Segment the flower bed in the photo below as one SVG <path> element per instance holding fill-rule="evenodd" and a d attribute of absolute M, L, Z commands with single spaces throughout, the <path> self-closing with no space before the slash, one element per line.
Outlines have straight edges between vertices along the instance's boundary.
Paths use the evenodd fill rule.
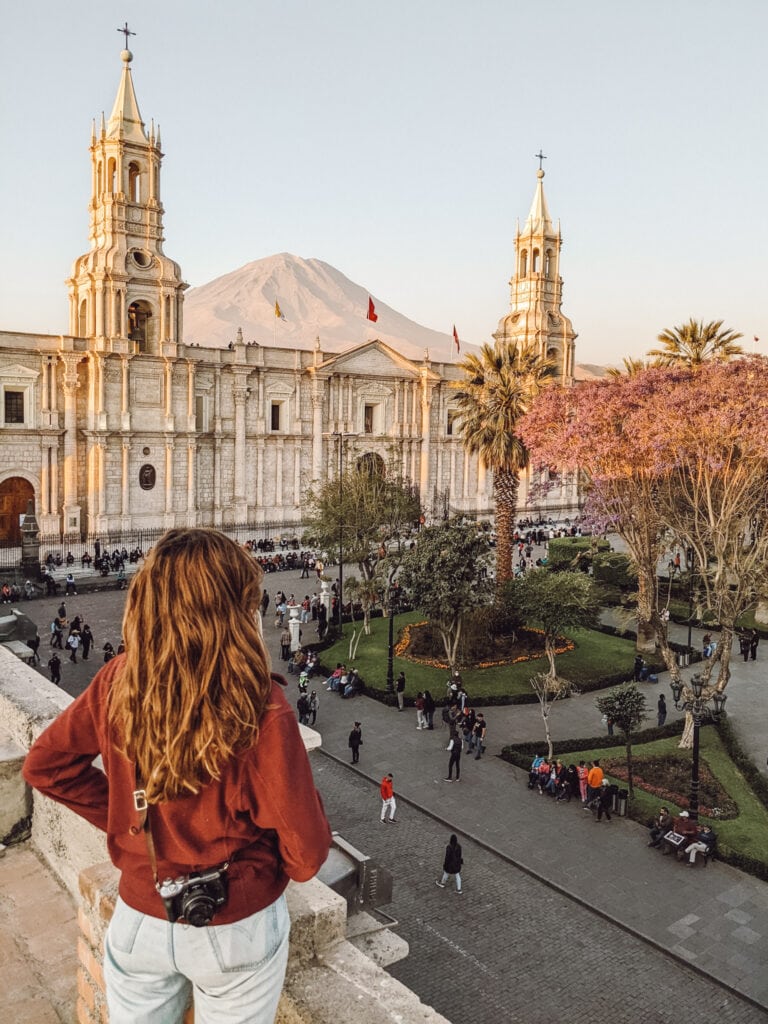
<path fill-rule="evenodd" d="M 492 657 L 477 662 L 472 668 L 481 669 L 514 664 L 546 658 L 543 631 L 526 627 L 517 630 L 516 639 L 504 638 L 495 641 L 496 649 Z M 422 665 L 445 670 L 449 667 L 447 661 L 434 655 L 435 641 L 427 620 L 406 625 L 394 650 L 396 656 Z M 575 649 L 574 641 L 564 637 L 558 637 L 555 654 L 562 654 Z"/>

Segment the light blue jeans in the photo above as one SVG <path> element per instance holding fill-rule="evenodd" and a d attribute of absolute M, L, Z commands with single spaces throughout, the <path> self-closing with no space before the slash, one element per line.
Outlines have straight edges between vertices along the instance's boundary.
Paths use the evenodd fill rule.
<path fill-rule="evenodd" d="M 453 877 L 458 891 L 461 891 L 462 885 L 461 874 L 458 872 L 452 875 L 444 870 L 443 871 L 441 882 L 444 886 L 450 877 Z"/>
<path fill-rule="evenodd" d="M 274 1020 L 286 970 L 290 922 L 285 899 L 283 895 L 270 906 L 236 923 L 198 928 L 143 915 L 118 899 L 105 941 L 104 970 L 110 1024 L 181 1024 L 191 994 L 194 1002 L 196 1024 L 270 1024 Z"/>

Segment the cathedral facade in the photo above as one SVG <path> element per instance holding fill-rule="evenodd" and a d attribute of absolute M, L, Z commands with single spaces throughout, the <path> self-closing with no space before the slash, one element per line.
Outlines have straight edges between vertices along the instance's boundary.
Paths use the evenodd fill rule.
<path fill-rule="evenodd" d="M 252 527 L 253 531 L 300 526 L 306 495 L 313 484 L 366 457 L 396 468 L 418 488 L 428 516 L 461 512 L 480 517 L 492 516 L 492 480 L 479 461 L 465 452 L 456 427 L 455 382 L 461 378 L 456 365 L 430 360 L 412 361 L 376 339 L 335 354 L 324 353 L 318 337 L 313 351 L 245 344 L 240 331 L 227 349 L 183 343 L 184 283 L 179 265 L 164 254 L 160 132 L 142 121 L 133 85 L 130 51 L 124 50 L 119 88 L 111 115 L 92 128 L 89 252 L 75 260 L 69 281 L 69 332 L 58 336 L 0 332 L 0 544 L 17 542 L 20 518 L 32 498 L 43 538 L 50 542 L 125 537 L 172 526 Z M 573 383 L 575 333 L 561 311 L 560 234 L 549 218 L 540 170 L 532 208 L 522 233 L 518 229 L 510 313 L 503 318 L 493 338 L 531 341 L 556 360 L 563 385 Z M 576 508 L 575 489 L 566 483 L 548 495 L 549 507 L 570 515 Z"/>

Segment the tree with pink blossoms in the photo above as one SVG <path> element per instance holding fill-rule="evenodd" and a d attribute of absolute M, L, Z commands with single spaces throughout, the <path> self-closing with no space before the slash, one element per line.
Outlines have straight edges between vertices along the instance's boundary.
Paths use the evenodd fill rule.
<path fill-rule="evenodd" d="M 712 611 L 723 629 L 715 657 L 704 664 L 705 696 L 728 686 L 731 642 L 736 621 L 768 586 L 768 360 L 758 356 L 726 362 L 712 362 L 692 368 L 652 368 L 627 376 L 581 384 L 571 389 L 543 392 L 520 424 L 520 433 L 537 463 L 562 470 L 580 468 L 590 477 L 587 511 L 607 531 L 614 531 L 624 539 L 638 572 L 638 641 L 654 633 L 674 680 L 680 679 L 676 660 L 667 642 L 657 592 L 657 562 L 671 540 L 692 551 L 707 610 Z M 717 666 L 717 680 L 710 681 Z"/>

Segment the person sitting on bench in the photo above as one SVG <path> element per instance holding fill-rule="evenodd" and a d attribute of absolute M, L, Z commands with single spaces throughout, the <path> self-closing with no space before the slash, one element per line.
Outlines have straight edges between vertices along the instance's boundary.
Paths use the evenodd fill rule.
<path fill-rule="evenodd" d="M 704 826 L 699 833 L 697 840 L 686 847 L 685 852 L 689 857 L 689 867 L 694 867 L 697 853 L 702 853 L 705 857 L 709 856 L 716 842 L 716 838 L 715 834 L 708 826 Z"/>

